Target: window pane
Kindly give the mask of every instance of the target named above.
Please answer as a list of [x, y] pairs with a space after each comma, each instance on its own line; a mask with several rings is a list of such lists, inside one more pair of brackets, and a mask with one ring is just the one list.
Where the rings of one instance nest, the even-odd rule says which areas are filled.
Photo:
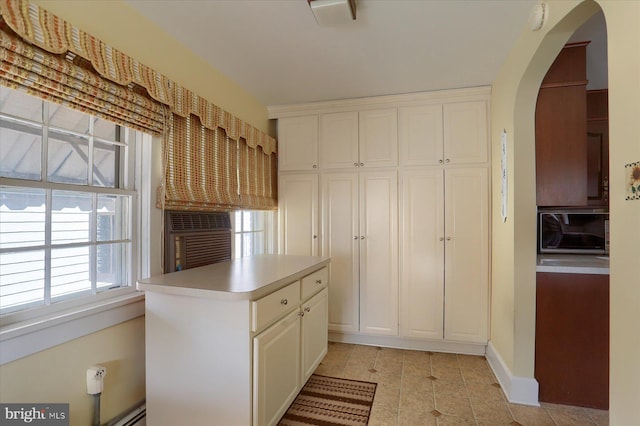
[[48, 142], [48, 180], [56, 182], [88, 185], [88, 139], [54, 131], [50, 131]]
[[32, 251], [28, 251], [9, 253], [0, 253], [0, 311], [11, 310], [11, 308], [23, 305], [40, 305], [44, 303], [44, 289], [45, 277], [44, 270], [45, 266], [44, 257], [44, 250], [36, 250]]
[[253, 237], [251, 233], [246, 233], [241, 235], [243, 235], [243, 246], [242, 255], [243, 257], [247, 256], [251, 256], [253, 252]]
[[130, 226], [129, 222], [130, 212], [130, 196], [107, 195], [102, 194], [98, 195], [97, 214], [97, 241], [106, 241], [130, 239]]
[[[242, 256], [242, 234], [240, 233], [236, 233], [235, 235], [234, 254], [234, 258], [241, 258]], [[238, 216], [236, 213], [236, 217]]]
[[243, 213], [245, 212], [239, 211], [235, 211], [234, 213], [234, 217], [235, 223], [234, 228], [235, 232], [241, 232], [243, 231], [242, 226], [242, 221]]
[[51, 299], [73, 293], [91, 290], [91, 283], [89, 269], [89, 246], [65, 248], [51, 249]]
[[51, 103], [49, 103], [49, 124], [54, 127], [69, 130], [80, 133], [85, 134], [89, 132], [89, 122], [90, 116], [76, 110], [68, 108], [62, 105]]
[[39, 122], [42, 122], [42, 107], [43, 103], [41, 99], [27, 94], [23, 92], [5, 87], [0, 86], [0, 112], [22, 118]]
[[117, 141], [117, 126], [115, 123], [99, 118], [94, 118], [94, 136], [111, 141]]
[[244, 211], [243, 214], [243, 226], [242, 231], [245, 231], [244, 232], [253, 230], [253, 212], [248, 211]]
[[264, 230], [264, 221], [265, 215], [266, 213], [261, 211], [252, 212], [254, 213], [254, 230], [256, 231], [260, 231]]
[[92, 194], [88, 193], [63, 191], [53, 191], [52, 196], [53, 208], [52, 212], [51, 237], [51, 243], [55, 244], [82, 243], [91, 241], [90, 229], [92, 205]]
[[120, 146], [96, 141], [94, 142], [93, 175], [93, 185], [107, 187], [116, 187], [116, 181], [118, 170], [118, 163]]
[[8, 120], [0, 119], [0, 176], [14, 178], [36, 180], [41, 180], [41, 161], [42, 139], [42, 131], [41, 127], [28, 125]]
[[3, 185], [0, 189], [0, 248], [4, 249], [18, 247], [41, 246], [45, 244], [45, 190], [41, 189], [7, 187]]
[[98, 289], [104, 289], [124, 286], [128, 284], [128, 279], [126, 273], [130, 268], [129, 261], [129, 254], [131, 243], [114, 243], [112, 244], [101, 244], [97, 246], [97, 285]]

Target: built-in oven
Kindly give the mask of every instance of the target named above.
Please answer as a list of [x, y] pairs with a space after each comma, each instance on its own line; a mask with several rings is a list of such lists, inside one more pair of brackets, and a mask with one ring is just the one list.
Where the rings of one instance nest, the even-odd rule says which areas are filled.
[[604, 254], [609, 254], [609, 213], [599, 209], [540, 209], [538, 213], [538, 253]]

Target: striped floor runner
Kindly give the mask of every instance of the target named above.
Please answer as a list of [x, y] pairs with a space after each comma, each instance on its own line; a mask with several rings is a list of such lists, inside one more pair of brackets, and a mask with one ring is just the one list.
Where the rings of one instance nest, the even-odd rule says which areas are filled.
[[313, 374], [309, 379], [278, 424], [280, 426], [300, 426], [304, 425], [331, 426], [348, 426], [367, 425], [377, 385], [374, 383], [322, 376]]

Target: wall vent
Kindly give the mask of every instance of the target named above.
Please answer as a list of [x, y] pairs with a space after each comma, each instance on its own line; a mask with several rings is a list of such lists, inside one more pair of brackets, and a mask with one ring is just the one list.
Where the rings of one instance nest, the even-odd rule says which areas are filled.
[[164, 269], [165, 273], [173, 272], [225, 261], [231, 260], [231, 221], [229, 213], [212, 213], [165, 211], [165, 261]]

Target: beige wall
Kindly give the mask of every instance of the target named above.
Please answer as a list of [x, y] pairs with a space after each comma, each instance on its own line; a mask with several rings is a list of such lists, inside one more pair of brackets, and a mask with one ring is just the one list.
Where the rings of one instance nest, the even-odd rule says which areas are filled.
[[0, 367], [0, 393], [2, 402], [31, 403], [70, 403], [70, 424], [81, 426], [92, 424], [93, 414], [93, 397], [86, 393], [86, 369], [95, 364], [104, 365], [108, 371], [104, 381], [105, 389], [101, 396], [101, 419], [104, 423], [145, 398], [144, 343], [144, 317], [141, 317], [18, 360]]
[[262, 104], [241, 87], [180, 44], [157, 26], [121, 0], [94, 0], [88, 1], [66, 0], [31, 0], [35, 3], [118, 49], [159, 72], [264, 132], [269, 132], [269, 123], [266, 106]]
[[[517, 42], [494, 84], [492, 95], [492, 135], [494, 158], [499, 158], [500, 133], [505, 128], [508, 134], [509, 196], [509, 218], [505, 224], [500, 218], [500, 162], [493, 164], [493, 207], [492, 298], [492, 318], [491, 341], [513, 375], [532, 378], [534, 365], [535, 323], [535, 234], [536, 230], [534, 112], [537, 91], [544, 74], [563, 45], [577, 27], [599, 9], [593, 1], [548, 1], [550, 11], [548, 23], [538, 32], [525, 30]], [[638, 26], [640, 19], [640, 1], [599, 1], [604, 11], [608, 30], [609, 68], [610, 146], [611, 272], [611, 404], [610, 413], [612, 425], [632, 425], [640, 416], [640, 369], [637, 362], [640, 357], [639, 309], [640, 283], [636, 268], [640, 227], [640, 201], [624, 201], [624, 164], [640, 160], [640, 115], [640, 40]]]

